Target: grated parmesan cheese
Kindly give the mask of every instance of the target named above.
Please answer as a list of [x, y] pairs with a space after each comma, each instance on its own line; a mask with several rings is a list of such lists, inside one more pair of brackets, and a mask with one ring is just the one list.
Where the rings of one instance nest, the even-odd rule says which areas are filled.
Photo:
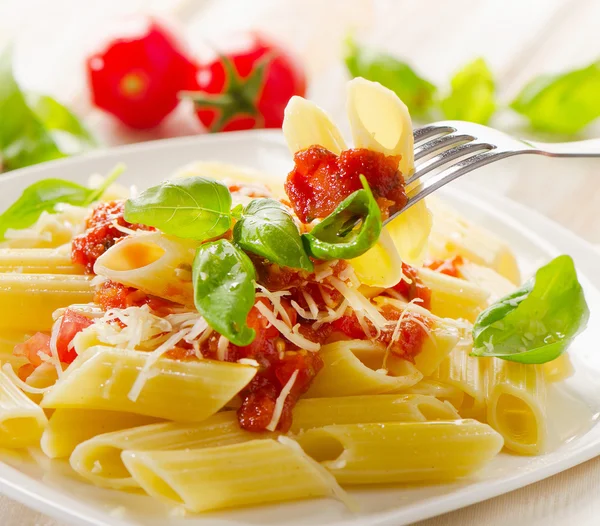
[[308, 351], [315, 352], [319, 351], [320, 347], [320, 344], [311, 341], [306, 338], [296, 331], [300, 324], [298, 324], [292, 328], [288, 327], [285, 323], [277, 318], [273, 311], [272, 311], [264, 304], [260, 302], [256, 303], [256, 307], [263, 316], [276, 328], [277, 328], [282, 335], [291, 342]]
[[218, 360], [222, 361], [226, 361], [228, 357], [229, 340], [222, 335], [221, 334], [218, 341], [217, 350], [217, 356]]
[[247, 358], [242, 358], [237, 360], [237, 363], [244, 365], [249, 365], [254, 367], [258, 367], [261, 365], [255, 359]]
[[299, 373], [297, 368], [292, 374], [282, 389], [276, 401], [272, 417], [269, 423], [265, 428], [270, 431], [275, 431], [279, 422], [284, 406], [284, 404], [291, 391]]

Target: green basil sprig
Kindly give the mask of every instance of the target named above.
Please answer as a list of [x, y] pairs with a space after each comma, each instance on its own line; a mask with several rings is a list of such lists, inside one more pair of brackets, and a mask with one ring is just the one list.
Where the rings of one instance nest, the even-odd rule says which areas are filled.
[[257, 254], [281, 266], [312, 271], [314, 267], [304, 248], [298, 228], [290, 214], [281, 203], [273, 199], [259, 198], [251, 201], [245, 208], [239, 220], [235, 225], [233, 231], [233, 239], [243, 250]]
[[65, 107], [50, 97], [23, 93], [14, 78], [12, 71], [11, 50], [9, 49], [0, 55], [0, 116], [2, 123], [0, 127], [0, 169], [11, 170], [85, 151], [95, 146], [95, 141], [78, 119]]
[[0, 240], [4, 240], [4, 235], [8, 229], [22, 229], [32, 226], [44, 211], [51, 213], [55, 213], [55, 206], [62, 203], [77, 206], [87, 206], [100, 198], [105, 191], [120, 175], [124, 170], [124, 165], [119, 164], [109, 173], [100, 187], [92, 189], [67, 180], [57, 179], [45, 179], [34, 183], [25, 189], [19, 198], [4, 212], [0, 216]]
[[532, 127], [541, 131], [565, 134], [575, 134], [600, 116], [600, 60], [588, 66], [557, 75], [543, 75], [535, 78], [527, 84], [511, 104], [511, 108], [528, 118]]
[[382, 229], [382, 221], [380, 209], [370, 189], [365, 177], [361, 174], [362, 189], [355, 192], [342, 201], [331, 214], [314, 227], [310, 232], [302, 236], [307, 250], [313, 257], [324, 260], [356, 258], [370, 249], [377, 241]]
[[227, 186], [215, 180], [197, 176], [168, 180], [146, 190], [137, 197], [126, 201], [124, 218], [129, 222], [153, 226], [168, 234], [202, 241], [220, 236], [230, 228], [232, 223], [231, 211], [232, 199]]
[[445, 118], [455, 120], [464, 120], [484, 124], [488, 122], [496, 110], [495, 87], [493, 76], [484, 59], [479, 58], [466, 65], [455, 74], [451, 81], [451, 90], [447, 97], [442, 100], [440, 104]]
[[388, 54], [375, 51], [357, 44], [351, 36], [346, 41], [344, 58], [347, 69], [352, 77], [362, 77], [368, 80], [378, 82], [397, 94], [406, 105], [413, 116], [422, 116], [433, 107], [435, 101], [436, 87], [431, 83], [417, 74], [408, 64]]
[[255, 337], [255, 331], [247, 326], [246, 319], [255, 301], [255, 269], [251, 261], [245, 253], [230, 242], [224, 239], [203, 244], [197, 250], [192, 269], [195, 305], [199, 312], [212, 328], [236, 345], [243, 346], [250, 344]]
[[474, 348], [472, 354], [476, 356], [493, 356], [506, 360], [530, 364], [544, 363], [553, 360], [565, 351], [575, 336], [585, 328], [589, 317], [589, 312], [581, 285], [578, 280], [573, 261], [570, 256], [563, 255], [556, 258], [538, 270], [535, 276], [516, 291], [506, 296], [480, 314], [475, 323], [473, 330]]

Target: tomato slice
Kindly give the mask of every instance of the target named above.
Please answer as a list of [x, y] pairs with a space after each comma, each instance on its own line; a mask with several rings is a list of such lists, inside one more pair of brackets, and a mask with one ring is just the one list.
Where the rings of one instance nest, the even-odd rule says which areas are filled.
[[76, 350], [68, 347], [77, 333], [93, 324], [91, 320], [85, 316], [68, 308], [64, 314], [59, 329], [57, 343], [57, 350], [60, 361], [68, 364], [73, 362], [77, 356]]

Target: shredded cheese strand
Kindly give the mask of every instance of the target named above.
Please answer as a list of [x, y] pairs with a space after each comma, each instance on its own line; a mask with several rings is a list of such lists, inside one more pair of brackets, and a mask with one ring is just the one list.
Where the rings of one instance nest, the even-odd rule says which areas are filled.
[[269, 423], [265, 428], [270, 431], [275, 431], [281, 417], [285, 402], [291, 391], [299, 373], [297, 368], [292, 374], [282, 389], [276, 401], [272, 417]]
[[282, 321], [277, 319], [273, 311], [271, 311], [264, 303], [259, 302], [256, 303], [256, 307], [263, 316], [276, 328], [277, 328], [282, 335], [291, 342], [308, 351], [315, 352], [319, 351], [320, 347], [320, 344], [310, 341], [294, 330], [298, 325], [291, 329]]

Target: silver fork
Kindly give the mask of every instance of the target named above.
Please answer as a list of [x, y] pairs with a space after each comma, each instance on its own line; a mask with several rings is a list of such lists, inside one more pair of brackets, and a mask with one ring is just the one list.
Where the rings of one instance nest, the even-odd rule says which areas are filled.
[[[600, 157], [600, 139], [562, 143], [542, 143], [513, 138], [507, 134], [486, 126], [462, 121], [442, 121], [414, 130], [414, 144], [415, 171], [404, 181], [408, 185], [420, 179], [420, 183], [407, 193], [408, 201], [403, 209], [389, 217], [384, 223], [388, 223], [401, 213], [422, 199], [446, 184], [471, 171], [501, 159], [522, 154], [537, 154], [552, 157]], [[442, 169], [426, 178], [424, 176], [439, 168]]]

